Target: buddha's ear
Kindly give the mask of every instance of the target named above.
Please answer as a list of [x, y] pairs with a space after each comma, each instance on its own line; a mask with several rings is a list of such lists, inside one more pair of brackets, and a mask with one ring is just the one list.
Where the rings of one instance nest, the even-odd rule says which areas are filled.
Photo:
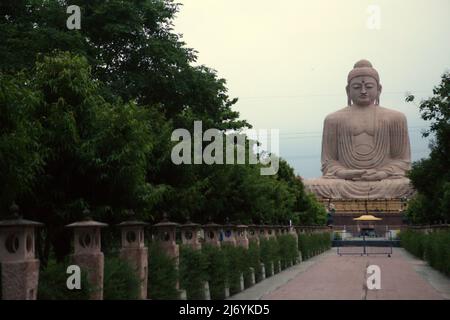
[[377, 105], [380, 105], [380, 97], [382, 90], [382, 85], [380, 84], [378, 84], [378, 90], [376, 102]]
[[346, 88], [347, 98], [347, 105], [350, 106], [351, 104], [351, 102], [349, 90], [349, 85], [348, 85], [344, 88]]

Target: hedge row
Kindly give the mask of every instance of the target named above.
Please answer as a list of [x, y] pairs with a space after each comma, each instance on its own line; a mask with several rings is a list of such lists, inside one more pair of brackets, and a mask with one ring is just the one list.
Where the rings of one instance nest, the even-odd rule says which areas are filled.
[[[97, 289], [91, 287], [86, 277], [86, 273], [81, 273], [81, 290], [69, 290], [66, 285], [67, 280], [70, 275], [66, 273], [67, 268], [70, 264], [68, 258], [66, 261], [58, 263], [54, 259], [50, 259], [47, 266], [41, 268], [39, 277], [38, 300], [84, 300], [88, 299], [91, 291]], [[113, 300], [138, 299], [139, 280], [131, 267], [125, 262], [120, 259], [116, 256], [106, 256], [104, 263], [104, 271], [103, 300]]]
[[[288, 234], [269, 239], [261, 238], [259, 246], [255, 241], [250, 241], [248, 250], [241, 247], [224, 244], [219, 248], [204, 243], [201, 250], [194, 250], [186, 246], [180, 245], [180, 264], [177, 269], [175, 261], [166, 254], [157, 243], [149, 243], [148, 288], [148, 299], [179, 299], [178, 279], [180, 279], [179, 288], [186, 289], [187, 299], [204, 299], [204, 282], [209, 281], [211, 299], [225, 299], [225, 287], [229, 288], [231, 295], [240, 291], [240, 275], [244, 274], [244, 288], [251, 286], [251, 268], [253, 268], [256, 282], [262, 281], [262, 272], [261, 263], [264, 264], [267, 278], [296, 263], [298, 256], [296, 238]], [[90, 287], [85, 274], [82, 272], [81, 290], [70, 290], [65, 286], [68, 276], [66, 272], [69, 260], [58, 263], [51, 258], [46, 266], [41, 266], [38, 293], [38, 299], [54, 300], [88, 299], [90, 292], [95, 289]], [[105, 254], [104, 277], [104, 299], [136, 299], [138, 295], [139, 281], [132, 268], [115, 254]], [[301, 234], [298, 238], [298, 247], [302, 253], [302, 258], [306, 259], [327, 249], [331, 244], [328, 233], [323, 234]]]
[[317, 233], [303, 234], [299, 234], [298, 239], [299, 249], [302, 255], [302, 260], [306, 260], [314, 256], [331, 248], [331, 238], [330, 233], [324, 232], [326, 233]]
[[[187, 289], [187, 299], [204, 299], [203, 289], [204, 281], [209, 281], [211, 299], [225, 299], [225, 287], [228, 287], [231, 295], [241, 292], [240, 277], [243, 273], [245, 289], [251, 285], [251, 268], [253, 268], [256, 281], [262, 281], [261, 261], [263, 263], [266, 271], [266, 275], [270, 276], [271, 265], [274, 265], [275, 273], [280, 271], [296, 261], [298, 254], [295, 237], [291, 235], [282, 235], [276, 238], [266, 239], [261, 238], [259, 247], [255, 241], [250, 241], [248, 250], [238, 246], [233, 246], [225, 243], [219, 248], [204, 244], [201, 251], [197, 251], [185, 246], [181, 246], [180, 253], [180, 269], [181, 288]], [[281, 270], [278, 265], [278, 261], [281, 261]]]
[[[240, 275], [244, 274], [244, 287], [248, 288], [251, 284], [251, 278], [250, 267], [254, 270], [256, 283], [262, 280], [262, 274], [261, 263], [263, 263], [267, 277], [279, 272], [297, 262], [298, 254], [297, 245], [295, 236], [287, 234], [270, 239], [260, 238], [260, 246], [255, 241], [250, 241], [248, 250], [241, 247], [236, 247], [224, 244], [219, 248], [204, 244], [201, 251], [196, 251], [184, 246], [180, 250], [180, 270], [181, 288], [187, 289], [187, 299], [203, 299], [203, 281], [209, 281], [210, 294], [212, 299], [224, 299], [225, 285], [229, 287], [231, 295], [240, 292]], [[305, 234], [299, 237], [298, 244], [302, 251], [302, 255], [305, 259], [331, 248], [331, 241], [329, 233]]]
[[437, 231], [427, 234], [417, 231], [409, 230], [401, 232], [400, 237], [401, 243], [404, 248], [419, 258], [425, 260], [434, 268], [450, 276], [450, 231]]

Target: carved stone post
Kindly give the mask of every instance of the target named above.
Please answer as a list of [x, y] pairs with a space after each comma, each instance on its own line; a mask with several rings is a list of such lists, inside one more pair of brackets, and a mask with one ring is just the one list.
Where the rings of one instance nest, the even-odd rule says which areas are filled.
[[247, 249], [249, 248], [249, 240], [247, 236], [247, 231], [248, 227], [245, 225], [244, 225], [241, 224], [236, 226], [236, 239], [237, 245]]
[[221, 241], [220, 237], [221, 231], [222, 226], [211, 221], [211, 218], [208, 223], [202, 226], [204, 233], [205, 239], [205, 243], [209, 244], [216, 247], [220, 247], [221, 245]]
[[39, 275], [39, 267], [40, 263], [38, 259], [35, 259], [35, 228], [44, 225], [41, 223], [23, 219], [18, 214], [19, 209], [17, 205], [13, 204], [9, 209], [13, 215], [12, 219], [8, 220], [0, 221], [0, 262], [2, 266], [1, 280], [2, 286], [2, 300], [36, 300], [37, 294]]
[[199, 240], [199, 236], [200, 226], [199, 224], [193, 223], [188, 219], [188, 220], [185, 224], [181, 225], [180, 224], [182, 243], [185, 245], [190, 247], [195, 250], [200, 250], [201, 248], [201, 244]]
[[249, 241], [254, 241], [259, 247], [260, 242], [259, 237], [259, 229], [257, 225], [252, 224], [248, 226], [247, 234]]
[[141, 221], [134, 220], [130, 220], [121, 223], [117, 226], [121, 229], [122, 248], [120, 250], [120, 258], [127, 262], [135, 271], [140, 282], [139, 299], [147, 299], [148, 273], [148, 249], [145, 245], [144, 238], [144, 227], [148, 224]]
[[236, 246], [237, 241], [236, 240], [236, 226], [230, 223], [229, 222], [228, 218], [227, 217], [226, 223], [223, 227], [223, 243], [225, 243], [229, 244], [233, 246]]
[[79, 266], [83, 272], [87, 272], [87, 278], [93, 290], [90, 296], [90, 300], [103, 300], [103, 294], [104, 262], [104, 256], [101, 250], [101, 228], [106, 227], [107, 224], [92, 220], [89, 216], [90, 213], [88, 209], [84, 209], [83, 213], [85, 217], [84, 221], [75, 222], [66, 226], [66, 227], [74, 229], [74, 246], [75, 250], [72, 259], [73, 263]]

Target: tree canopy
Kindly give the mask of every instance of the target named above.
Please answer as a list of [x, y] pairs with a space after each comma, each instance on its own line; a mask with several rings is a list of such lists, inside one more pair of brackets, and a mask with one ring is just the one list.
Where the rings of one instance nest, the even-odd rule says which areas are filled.
[[[433, 89], [433, 96], [420, 102], [419, 108], [423, 119], [431, 122], [430, 129], [424, 132], [424, 136], [432, 135], [432, 142], [430, 146], [431, 151], [429, 157], [420, 160], [414, 163], [412, 169], [409, 174], [411, 180], [418, 193], [409, 205], [408, 214], [413, 223], [433, 223], [441, 221], [450, 220], [450, 138], [450, 73], [447, 72], [442, 75], [441, 83]], [[414, 96], [409, 95], [406, 100], [410, 102], [414, 101]]]
[[[220, 223], [228, 217], [231, 221], [250, 222], [325, 224], [325, 211], [311, 195], [307, 195], [301, 182], [287, 162], [281, 159], [278, 174], [271, 176], [260, 176], [261, 164], [217, 165], [174, 165], [170, 158], [173, 145], [171, 134], [175, 128], [185, 128], [192, 132], [194, 121], [201, 120], [204, 128], [218, 128], [225, 137], [229, 128], [238, 131], [252, 127], [232, 108], [238, 99], [227, 96], [226, 80], [219, 78], [214, 70], [205, 66], [193, 66], [196, 59], [195, 50], [187, 48], [180, 35], [173, 33], [172, 23], [180, 6], [169, 0], [134, 0], [130, 1], [76, 0], [17, 0], [0, 3], [0, 189], [0, 216], [7, 216], [10, 203], [17, 201], [25, 217], [45, 222], [47, 230], [41, 255], [48, 256], [51, 246], [59, 258], [70, 252], [69, 240], [63, 226], [81, 218], [83, 209], [89, 207], [94, 218], [113, 224], [123, 221], [125, 210], [132, 209], [143, 219], [154, 223], [167, 211], [171, 219], [183, 222], [189, 216], [193, 221], [204, 223], [210, 218]], [[68, 4], [81, 6], [81, 30], [67, 30], [66, 25]]]

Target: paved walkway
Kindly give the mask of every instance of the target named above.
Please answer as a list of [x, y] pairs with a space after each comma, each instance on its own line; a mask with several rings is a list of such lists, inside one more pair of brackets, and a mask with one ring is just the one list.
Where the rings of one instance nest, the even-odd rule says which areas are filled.
[[[369, 300], [376, 299], [390, 300], [395, 299], [408, 300], [427, 299], [450, 299], [450, 279], [428, 266], [426, 262], [417, 259], [401, 248], [394, 248], [393, 254], [390, 258], [384, 255], [372, 256], [337, 256], [335, 248], [290, 268], [257, 284], [241, 293], [235, 295], [229, 299], [267, 299], [271, 300], [278, 299], [288, 300], [305, 299], [337, 299], [356, 300], [365, 299]], [[381, 290], [368, 290], [366, 286], [366, 270], [368, 265], [378, 265], [381, 270]]]

